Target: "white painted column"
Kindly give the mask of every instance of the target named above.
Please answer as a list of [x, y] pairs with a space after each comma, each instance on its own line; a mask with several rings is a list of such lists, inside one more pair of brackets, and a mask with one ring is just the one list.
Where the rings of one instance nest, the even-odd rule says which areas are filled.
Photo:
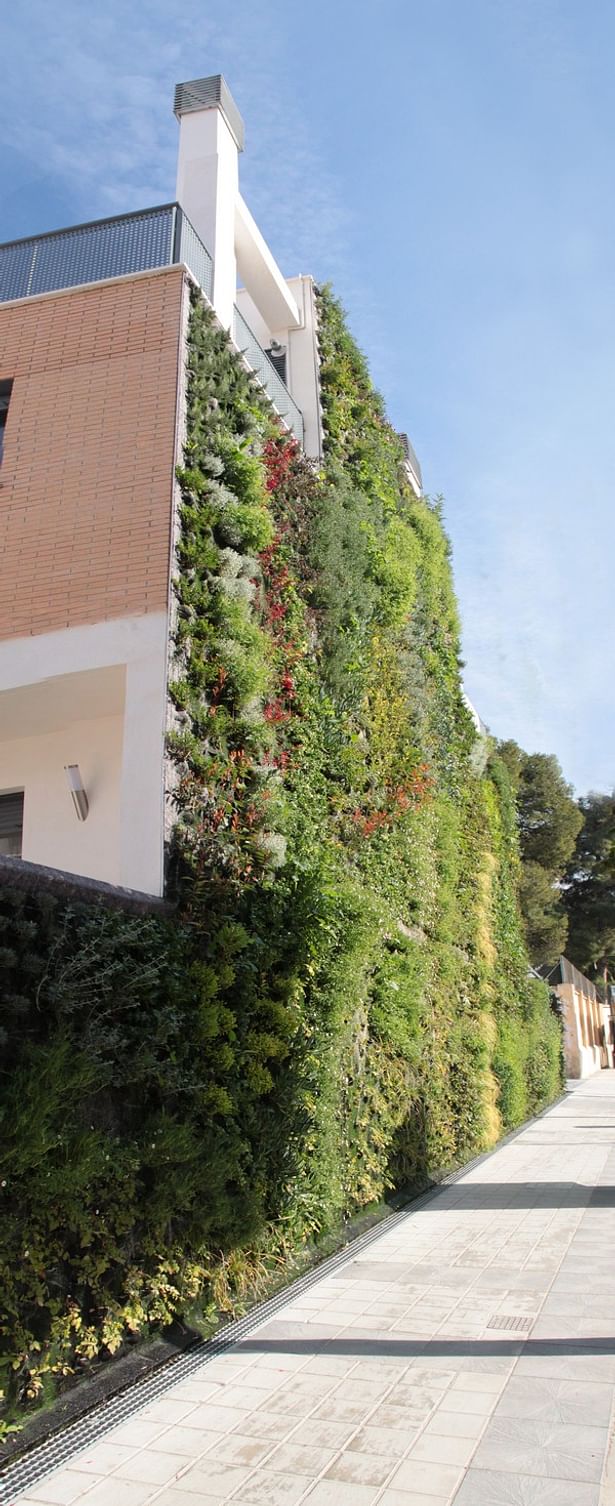
[[219, 104], [213, 103], [202, 107], [177, 110], [180, 126], [176, 197], [213, 260], [214, 266], [212, 302], [222, 325], [232, 331], [237, 279], [235, 244], [235, 217], [239, 188], [238, 141]]
[[162, 648], [127, 664], [120, 795], [120, 886], [162, 896], [164, 884], [164, 745], [166, 722], [166, 642]]

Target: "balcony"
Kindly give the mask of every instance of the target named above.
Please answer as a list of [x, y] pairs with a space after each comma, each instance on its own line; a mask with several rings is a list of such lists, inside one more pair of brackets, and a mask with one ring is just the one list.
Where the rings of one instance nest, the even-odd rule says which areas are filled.
[[213, 266], [211, 257], [199, 241], [190, 223], [177, 204], [168, 204], [137, 213], [97, 221], [0, 246], [0, 301], [13, 300], [92, 283], [182, 262], [186, 263], [207, 296], [211, 298]]
[[422, 497], [422, 476], [420, 464], [407, 434], [402, 432], [399, 435], [404, 453], [406, 474], [411, 486], [417, 497]]
[[291, 430], [298, 442], [303, 445], [304, 430], [302, 414], [269, 357], [260, 345], [239, 309], [235, 305], [233, 335], [235, 344], [261, 385], [266, 391], [273, 406], [287, 428]]
[[[185, 264], [211, 304], [213, 288], [213, 260], [178, 203], [171, 203], [135, 213], [97, 221], [70, 228], [0, 245], [0, 303], [39, 295], [167, 266]], [[259, 382], [267, 392], [277, 413], [299, 442], [303, 443], [303, 421], [301, 413], [281, 378], [240, 314], [236, 309], [234, 335], [235, 343]]]

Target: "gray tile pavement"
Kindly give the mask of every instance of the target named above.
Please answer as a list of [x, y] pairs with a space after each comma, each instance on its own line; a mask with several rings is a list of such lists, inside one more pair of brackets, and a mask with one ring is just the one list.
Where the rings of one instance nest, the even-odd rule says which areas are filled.
[[605, 1073], [575, 1088], [561, 1105], [449, 1187], [444, 1187], [368, 1247], [303, 1292], [261, 1328], [152, 1402], [17, 1498], [25, 1506], [214, 1506], [405, 1506], [615, 1506], [615, 1468], [609, 1448], [615, 1391], [615, 1265], [615, 1074]]

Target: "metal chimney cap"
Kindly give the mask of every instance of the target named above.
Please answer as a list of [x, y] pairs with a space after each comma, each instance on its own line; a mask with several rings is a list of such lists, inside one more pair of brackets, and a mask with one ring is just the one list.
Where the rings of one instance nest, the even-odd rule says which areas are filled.
[[178, 119], [186, 113], [219, 107], [233, 135], [239, 150], [243, 150], [245, 133], [243, 120], [224, 77], [220, 74], [177, 84], [175, 89], [174, 112]]

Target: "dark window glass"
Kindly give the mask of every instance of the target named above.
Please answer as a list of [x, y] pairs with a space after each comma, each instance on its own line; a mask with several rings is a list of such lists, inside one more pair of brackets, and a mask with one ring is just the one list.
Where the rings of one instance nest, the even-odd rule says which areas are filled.
[[22, 791], [12, 793], [0, 794], [0, 854], [20, 857], [22, 850], [23, 814], [24, 795]]
[[2, 460], [4, 444], [4, 434], [8, 412], [12, 388], [12, 381], [0, 381], [0, 464]]

